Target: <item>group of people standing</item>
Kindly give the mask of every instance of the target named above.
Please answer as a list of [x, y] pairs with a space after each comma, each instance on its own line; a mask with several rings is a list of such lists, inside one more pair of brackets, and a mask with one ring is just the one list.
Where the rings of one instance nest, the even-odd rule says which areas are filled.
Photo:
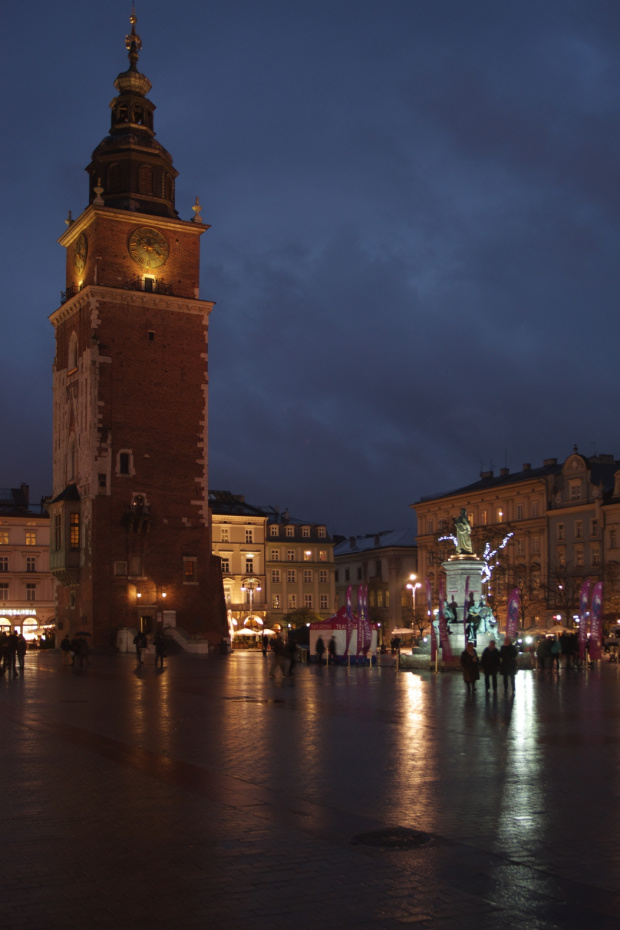
[[60, 644], [63, 661], [63, 665], [72, 665], [81, 667], [90, 664], [90, 647], [85, 636], [75, 636], [71, 639], [66, 634]]
[[13, 674], [14, 676], [23, 673], [25, 665], [25, 656], [27, 649], [27, 642], [22, 634], [13, 630], [9, 633], [3, 631], [0, 635], [0, 676], [9, 675]]
[[[166, 638], [162, 632], [158, 629], [153, 638], [153, 644], [155, 648], [155, 667], [164, 667], [164, 660], [167, 650], [167, 643]], [[136, 649], [136, 657], [139, 665], [144, 664], [144, 656], [149, 645], [149, 641], [145, 632], [139, 631], [134, 638], [133, 642]]]
[[469, 641], [461, 655], [460, 662], [468, 692], [475, 690], [476, 683], [480, 678], [480, 669], [484, 675], [486, 692], [492, 691], [497, 694], [497, 679], [500, 674], [503, 679], [504, 692], [507, 693], [509, 680], [514, 694], [515, 688], [515, 677], [518, 667], [518, 652], [510, 637], [505, 637], [504, 644], [498, 649], [495, 641], [491, 639], [479, 659], [473, 643]]

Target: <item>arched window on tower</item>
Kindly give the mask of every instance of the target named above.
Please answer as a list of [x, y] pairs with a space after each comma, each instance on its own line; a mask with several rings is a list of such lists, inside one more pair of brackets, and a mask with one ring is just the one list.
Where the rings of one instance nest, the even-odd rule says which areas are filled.
[[107, 188], [109, 193], [116, 193], [120, 187], [120, 166], [117, 164], [113, 164], [109, 166], [107, 176]]
[[167, 201], [172, 202], [173, 198], [173, 179], [167, 173], [163, 173], [162, 178], [162, 195]]
[[71, 335], [69, 343], [67, 368], [69, 372], [73, 371], [77, 369], [78, 349], [78, 344], [77, 335], [74, 330]]
[[147, 165], [140, 166], [138, 173], [138, 189], [140, 194], [151, 195], [153, 194], [153, 172], [151, 167]]
[[134, 105], [133, 110], [133, 118], [132, 122], [139, 125], [142, 125], [144, 121], [144, 108], [140, 105]]

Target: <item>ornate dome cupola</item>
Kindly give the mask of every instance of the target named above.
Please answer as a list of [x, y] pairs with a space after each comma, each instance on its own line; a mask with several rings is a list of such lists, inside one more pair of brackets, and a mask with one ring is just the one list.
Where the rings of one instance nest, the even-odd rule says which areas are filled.
[[86, 169], [90, 177], [88, 202], [115, 208], [160, 216], [177, 217], [174, 202], [174, 183], [178, 173], [174, 168], [170, 154], [156, 141], [153, 126], [155, 105], [146, 97], [152, 86], [147, 77], [138, 71], [137, 65], [142, 42], [135, 29], [137, 18], [133, 9], [130, 19], [132, 30], [126, 38], [130, 68], [118, 75], [114, 84], [119, 93], [110, 104], [112, 112], [110, 133], [93, 152], [91, 164]]

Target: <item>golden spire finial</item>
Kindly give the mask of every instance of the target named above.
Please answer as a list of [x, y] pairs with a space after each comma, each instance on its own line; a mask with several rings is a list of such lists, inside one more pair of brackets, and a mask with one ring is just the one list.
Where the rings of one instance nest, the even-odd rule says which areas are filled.
[[132, 6], [132, 12], [130, 17], [130, 21], [132, 28], [131, 33], [127, 35], [125, 43], [129, 54], [130, 65], [131, 69], [136, 70], [139, 55], [142, 45], [140, 36], [136, 33], [135, 26], [137, 22], [137, 17], [135, 11], [135, 7]]

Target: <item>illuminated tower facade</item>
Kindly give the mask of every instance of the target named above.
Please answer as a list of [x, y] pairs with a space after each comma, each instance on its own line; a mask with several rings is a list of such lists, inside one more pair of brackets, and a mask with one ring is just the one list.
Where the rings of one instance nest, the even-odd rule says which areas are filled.
[[118, 628], [139, 628], [152, 633], [159, 627], [173, 625], [216, 641], [227, 631], [219, 562], [211, 556], [208, 498], [208, 322], [213, 303], [199, 299], [199, 238], [206, 229], [196, 204], [192, 221], [179, 219], [175, 206], [175, 177], [171, 156], [154, 137], [154, 106], [147, 97], [152, 85], [137, 68], [141, 44], [133, 14], [126, 43], [131, 66], [114, 81], [118, 94], [111, 102], [111, 131], [95, 149], [89, 167], [89, 204], [59, 240], [66, 250], [66, 286], [61, 305], [50, 317], [57, 338], [53, 375], [54, 404], [50, 566], [57, 579], [57, 622], [60, 635], [84, 629], [98, 646], [112, 645]]

